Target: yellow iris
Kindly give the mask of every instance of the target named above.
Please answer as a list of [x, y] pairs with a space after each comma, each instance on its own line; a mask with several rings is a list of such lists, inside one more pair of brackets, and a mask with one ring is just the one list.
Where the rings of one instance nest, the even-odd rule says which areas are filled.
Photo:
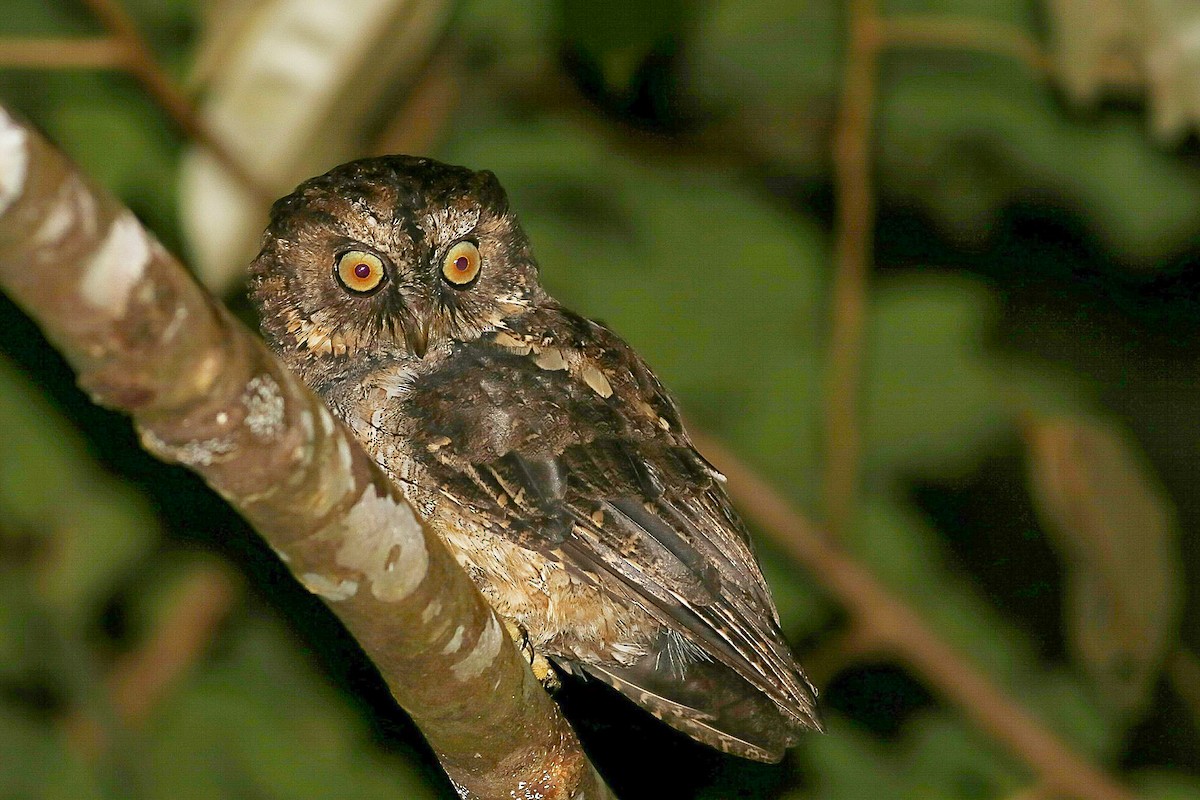
[[481, 256], [476, 245], [468, 241], [462, 241], [453, 246], [446, 255], [442, 268], [443, 277], [451, 284], [458, 287], [464, 287], [474, 281], [481, 269]]
[[383, 282], [385, 273], [382, 260], [376, 255], [361, 251], [348, 251], [340, 256], [337, 263], [336, 273], [339, 281], [346, 289], [354, 293], [363, 294], [375, 291]]

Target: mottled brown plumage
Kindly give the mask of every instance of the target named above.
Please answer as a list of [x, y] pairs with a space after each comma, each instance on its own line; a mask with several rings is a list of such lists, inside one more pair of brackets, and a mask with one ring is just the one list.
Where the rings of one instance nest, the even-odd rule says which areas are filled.
[[[779, 631], [777, 614], [741, 523], [731, 508], [718, 474], [690, 445], [674, 403], [643, 361], [611, 331], [563, 308], [540, 287], [531, 248], [493, 175], [416, 158], [390, 157], [353, 162], [307, 182], [276, 204], [253, 271], [253, 291], [267, 339], [291, 366], [321, 394], [445, 540], [498, 612], [524, 633], [533, 652], [570, 671], [582, 671], [609, 683], [670, 724], [717, 748], [751, 758], [776, 761], [804, 728], [818, 728], [814, 694]], [[478, 262], [454, 259], [466, 251]]]

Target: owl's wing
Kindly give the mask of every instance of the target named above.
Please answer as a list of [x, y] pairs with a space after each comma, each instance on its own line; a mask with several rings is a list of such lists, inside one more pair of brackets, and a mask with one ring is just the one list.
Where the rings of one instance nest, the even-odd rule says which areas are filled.
[[637, 603], [664, 626], [663, 638], [633, 665], [587, 663], [580, 665], [668, 722], [699, 739], [727, 751], [764, 760], [778, 760], [802, 728], [821, 728], [815, 713], [815, 694], [790, 652], [779, 629], [776, 611], [741, 524], [721, 487], [719, 474], [693, 449], [682, 430], [676, 408], [654, 376], [623, 342], [600, 326], [578, 318], [573, 324], [586, 327], [572, 346], [546, 350], [476, 343], [456, 355], [453, 367], [419, 389], [430, 441], [428, 468], [444, 496], [472, 512], [506, 524], [491, 529], [566, 565], [576, 574]]
[[[618, 585], [665, 626], [665, 634], [633, 665], [584, 663], [584, 669], [624, 692], [657, 715], [703, 741], [744, 756], [777, 761], [802, 728], [819, 728], [813, 693], [779, 631], [773, 604], [740, 526], [706, 462], [690, 447], [602, 438], [565, 450], [551, 463], [527, 469], [520, 454], [508, 454], [503, 465], [490, 465], [507, 479], [528, 476], [522, 485], [543, 490], [544, 515], [565, 514], [569, 530], [560, 522], [540, 529], [555, 531], [541, 546], [607, 585]], [[534, 476], [552, 471], [558, 474], [548, 482]]]

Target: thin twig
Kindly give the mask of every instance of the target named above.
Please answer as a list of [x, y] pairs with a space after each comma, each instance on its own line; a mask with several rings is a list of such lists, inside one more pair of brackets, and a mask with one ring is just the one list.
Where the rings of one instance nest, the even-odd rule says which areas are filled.
[[879, 27], [874, 0], [853, 0], [849, 3], [850, 27], [847, 61], [840, 107], [834, 132], [833, 151], [837, 212], [834, 272], [831, 302], [831, 322], [824, 415], [825, 422], [823, 495], [826, 526], [838, 538], [850, 523], [858, 480], [858, 461], [861, 448], [860, 385], [865, 338], [864, 331], [867, 274], [872, 256], [874, 201], [871, 183], [871, 131], [876, 90], [879, 43]]
[[131, 18], [117, 0], [84, 0], [85, 4], [110, 33], [124, 45], [128, 52], [128, 69], [133, 76], [185, 134], [210, 152], [234, 178], [265, 203], [271, 203], [277, 195], [261, 183], [229, 148], [213, 133], [184, 92], [180, 89], [159, 62]]
[[177, 590], [172, 612], [139, 647], [115, 663], [109, 675], [109, 690], [115, 710], [123, 721], [134, 726], [144, 723], [169, 690], [210, 645], [218, 629], [238, 600], [241, 588], [238, 578], [225, 565], [213, 564], [195, 570]]
[[130, 62], [129, 52], [124, 43], [114, 38], [28, 38], [0, 37], [0, 68], [35, 69], [126, 69]]
[[[225, 566], [211, 565], [196, 570], [188, 576], [167, 616], [141, 645], [115, 662], [108, 677], [109, 703], [115, 720], [126, 726], [135, 727], [142, 725], [175, 685], [208, 648], [216, 632], [236, 602], [239, 594], [238, 580]], [[67, 717], [63, 723], [66, 734], [74, 749], [90, 759], [96, 759], [108, 746], [103, 722], [80, 711]]]
[[850, 614], [855, 623], [865, 621], [885, 646], [944, 698], [957, 706], [978, 726], [1027, 765], [1050, 790], [1081, 800], [1134, 800], [1130, 792], [1075, 751], [993, 683], [984, 673], [935, 633], [909, 605], [878, 582], [864, 567], [810, 524], [771, 487], [725, 448], [707, 437], [692, 436], [728, 479], [730, 494], [746, 518], [807, 569]]
[[1036, 40], [1017, 27], [984, 19], [958, 19], [929, 15], [911, 15], [885, 18], [879, 21], [882, 46], [886, 48], [928, 48], [964, 51], [1001, 56], [1021, 62], [1033, 71], [1048, 76], [1055, 76], [1056, 69], [1053, 59]]

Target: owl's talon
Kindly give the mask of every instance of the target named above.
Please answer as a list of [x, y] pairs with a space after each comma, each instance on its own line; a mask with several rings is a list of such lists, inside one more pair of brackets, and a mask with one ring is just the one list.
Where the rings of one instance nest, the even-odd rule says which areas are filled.
[[515, 645], [530, 666], [534, 675], [548, 692], [554, 692], [561, 688], [561, 683], [553, 666], [547, 658], [534, 650], [527, 633], [520, 625], [510, 620], [504, 620], [505, 625]]
[[535, 677], [540, 681], [547, 692], [553, 693], [558, 691], [561, 687], [561, 682], [554, 667], [545, 656], [539, 654], [535, 654], [530, 663], [531, 668]]

